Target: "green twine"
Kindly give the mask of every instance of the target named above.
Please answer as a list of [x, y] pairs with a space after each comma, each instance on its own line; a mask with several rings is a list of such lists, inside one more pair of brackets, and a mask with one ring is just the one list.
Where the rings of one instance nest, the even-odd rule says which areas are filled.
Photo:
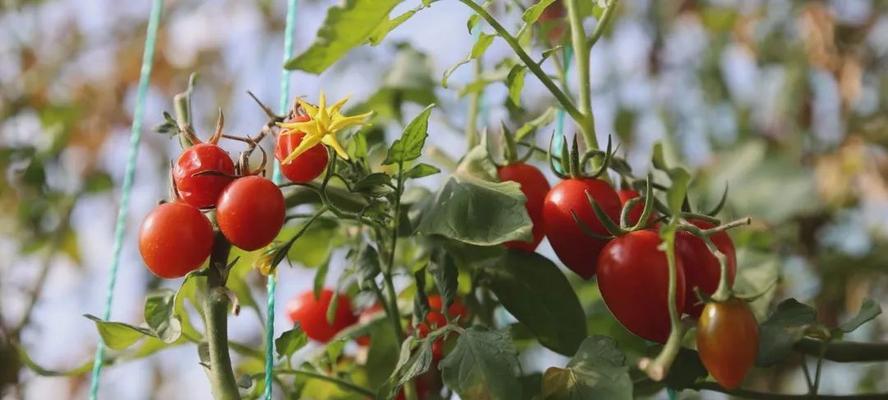
[[[120, 260], [132, 187], [140, 142], [145, 99], [147, 94], [153, 62], [156, 39], [163, 4], [162, 0], [153, 0], [145, 41], [136, 100], [131, 130], [130, 142], [123, 183], [119, 209], [115, 227], [110, 276], [106, 292], [106, 296], [103, 314], [103, 321], [110, 318], [113, 296]], [[99, 387], [99, 381], [104, 360], [105, 346], [101, 337], [97, 346], [91, 377], [89, 396], [91, 400], [97, 399]]]
[[[271, 400], [272, 395], [272, 387], [274, 352], [274, 326], [275, 306], [276, 276], [273, 272], [268, 276], [267, 285], [267, 309], [265, 347], [265, 382], [264, 399]], [[293, 55], [293, 40], [297, 10], [297, 0], [288, 0], [288, 4], [284, 37], [284, 45], [283, 62], [288, 61]], [[279, 103], [279, 113], [285, 115], [288, 111], [288, 102], [290, 82], [290, 72], [284, 67], [281, 78], [281, 89]], [[282, 181], [279, 163], [274, 160], [273, 175], [273, 182], [278, 183]]]

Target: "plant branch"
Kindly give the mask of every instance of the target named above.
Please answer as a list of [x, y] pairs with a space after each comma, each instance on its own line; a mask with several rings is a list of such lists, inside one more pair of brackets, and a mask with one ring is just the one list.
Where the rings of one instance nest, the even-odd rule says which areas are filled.
[[604, 10], [595, 29], [592, 34], [587, 41], [587, 47], [593, 47], [603, 34], [606, 28], [613, 16], [619, 0], [611, 0]]
[[523, 49], [515, 37], [510, 34], [496, 19], [481, 6], [471, 0], [459, 0], [464, 4], [471, 8], [480, 16], [503, 38], [525, 65], [541, 82], [545, 86], [561, 105], [568, 114], [579, 124], [583, 119], [583, 115], [576, 107], [570, 99], [541, 68]]
[[[470, 96], [467, 125], [466, 123], [465, 133], [467, 142], [467, 151], [475, 147], [479, 142], [477, 126], [480, 103], [482, 91], [478, 90], [473, 92]], [[474, 61], [474, 71], [476, 78], [480, 77], [483, 68], [480, 58]]]
[[592, 112], [591, 101], [591, 90], [589, 64], [589, 53], [590, 47], [586, 43], [586, 38], [578, 5], [578, 0], [567, 0], [566, 3], [571, 30], [572, 45], [575, 53], [575, 60], [579, 85], [579, 106], [580, 120], [576, 120], [580, 126], [587, 148], [597, 150], [599, 146], [597, 140], [594, 124], [594, 116]]
[[[784, 394], [759, 392], [741, 389], [728, 390], [713, 382], [703, 382], [692, 386], [688, 389], [699, 390], [705, 390], [718, 392], [741, 398], [755, 400], [792, 400], [811, 399], [811, 394]], [[816, 398], [826, 400], [856, 400], [883, 399], [888, 398], [888, 393], [880, 393], [878, 394], [833, 395], [817, 395]]]
[[207, 277], [208, 287], [208, 292], [204, 302], [206, 337], [209, 349], [209, 365], [207, 373], [210, 380], [212, 393], [216, 400], [236, 400], [240, 399], [238, 388], [232, 368], [228, 344], [227, 321], [230, 304], [230, 300], [224, 285], [227, 277], [227, 260], [231, 246], [221, 233], [217, 233], [214, 243]]
[[290, 375], [301, 376], [312, 379], [317, 379], [333, 383], [343, 388], [361, 395], [375, 398], [377, 394], [371, 390], [348, 381], [335, 377], [311, 371], [303, 370], [284, 369], [282, 370], [279, 369], [274, 372], [279, 375]]

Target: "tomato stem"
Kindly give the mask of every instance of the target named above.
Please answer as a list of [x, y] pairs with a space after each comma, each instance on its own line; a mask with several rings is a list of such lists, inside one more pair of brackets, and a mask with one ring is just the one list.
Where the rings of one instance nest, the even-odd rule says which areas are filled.
[[[741, 389], [728, 390], [713, 382], [701, 382], [687, 388], [700, 391], [705, 390], [723, 393], [745, 399], [762, 400], [795, 400], [808, 399], [812, 398], [810, 394], [784, 394], [759, 392]], [[863, 400], [874, 399], [883, 399], [888, 398], [888, 393], [880, 393], [876, 394], [833, 395], [817, 395], [816, 399], [833, 400], [848, 400], [852, 399]]]
[[597, 150], [599, 146], [596, 135], [594, 123], [594, 117], [591, 105], [591, 90], [589, 64], [589, 54], [590, 46], [588, 45], [577, 0], [566, 0], [566, 6], [568, 13], [568, 18], [570, 23], [572, 44], [575, 55], [575, 61], [579, 84], [579, 119], [574, 118], [580, 126], [587, 148]]
[[[479, 141], [477, 127], [477, 123], [482, 92], [483, 91], [474, 91], [470, 95], [468, 110], [468, 117], [465, 132], [467, 143], [467, 151], [478, 145]], [[480, 57], [474, 61], [474, 70], [475, 78], [478, 79], [482, 72], [483, 66]]]
[[229, 353], [227, 327], [227, 321], [230, 304], [230, 300], [225, 289], [225, 283], [227, 275], [227, 261], [231, 246], [221, 233], [217, 233], [214, 244], [207, 276], [207, 294], [204, 302], [206, 338], [209, 351], [209, 365], [207, 372], [210, 382], [213, 395], [216, 400], [233, 400], [240, 399], [238, 388], [232, 367]]

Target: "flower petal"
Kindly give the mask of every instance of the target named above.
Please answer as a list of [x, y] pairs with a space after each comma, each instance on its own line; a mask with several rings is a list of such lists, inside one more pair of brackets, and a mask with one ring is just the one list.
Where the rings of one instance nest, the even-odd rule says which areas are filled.
[[324, 135], [321, 140], [323, 143], [332, 147], [339, 157], [347, 161], [349, 158], [348, 154], [338, 141], [335, 135], [331, 134], [329, 135]]
[[322, 141], [325, 136], [317, 135], [306, 135], [300, 143], [280, 164], [288, 164], [302, 154]]

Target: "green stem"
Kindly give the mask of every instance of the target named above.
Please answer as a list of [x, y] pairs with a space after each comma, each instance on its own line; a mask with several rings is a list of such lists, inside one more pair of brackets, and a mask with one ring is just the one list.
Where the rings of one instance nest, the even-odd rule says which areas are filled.
[[601, 16], [595, 29], [590, 37], [587, 41], [587, 47], [593, 47], [603, 34], [606, 28], [613, 16], [618, 2], [620, 0], [611, 0], [604, 10]]
[[594, 122], [594, 116], [592, 112], [591, 101], [591, 90], [589, 64], [589, 54], [590, 46], [587, 46], [585, 32], [582, 23], [582, 19], [578, 5], [578, 0], [567, 0], [566, 3], [571, 30], [572, 45], [575, 53], [575, 58], [577, 73], [579, 84], [579, 107], [580, 119], [576, 121], [580, 126], [587, 148], [595, 150], [599, 148], [595, 131]]
[[204, 301], [206, 337], [209, 350], [209, 366], [207, 371], [210, 381], [213, 397], [217, 400], [236, 400], [240, 399], [238, 388], [232, 367], [229, 352], [227, 330], [227, 320], [230, 307], [230, 301], [225, 288], [225, 280], [228, 257], [231, 245], [221, 234], [217, 234], [214, 244], [207, 278], [208, 286], [208, 292]]
[[[468, 148], [471, 149], [478, 145], [479, 141], [477, 126], [478, 115], [482, 91], [475, 91], [470, 95], [470, 99], [468, 113], [468, 120], [466, 125], [465, 132]], [[476, 59], [474, 63], [475, 68], [474, 70], [476, 79], [479, 78], [482, 71], [482, 64], [480, 59]]]
[[517, 39], [513, 36], [493, 17], [482, 7], [471, 0], [459, 0], [464, 4], [471, 8], [480, 16], [503, 38], [525, 65], [541, 82], [545, 86], [561, 105], [564, 110], [579, 124], [583, 119], [583, 115], [576, 107], [570, 99], [542, 69], [523, 49]]
[[685, 333], [685, 329], [680, 320], [680, 314], [675, 301], [677, 293], [677, 271], [675, 247], [675, 228], [678, 222], [678, 218], [674, 216], [670, 224], [673, 230], [667, 234], [663, 235], [668, 265], [668, 291], [667, 298], [671, 329], [668, 339], [662, 350], [654, 360], [643, 358], [639, 363], [639, 368], [646, 372], [650, 378], [656, 381], [660, 381], [665, 378], [671, 366], [681, 347], [681, 340]]
[[371, 390], [348, 381], [334, 377], [311, 371], [301, 370], [283, 369], [285, 370], [276, 370], [275, 373], [281, 375], [292, 375], [301, 376], [313, 379], [321, 380], [336, 384], [337, 385], [352, 392], [373, 398], [375, 398], [377, 394]]
[[[743, 389], [728, 390], [713, 382], [703, 382], [692, 386], [688, 389], [699, 390], [705, 390], [723, 393], [740, 398], [755, 400], [792, 400], [811, 399], [811, 394], [803, 394], [799, 395], [757, 392]], [[856, 400], [883, 399], [888, 398], [888, 393], [882, 393], [878, 394], [833, 395], [820, 395], [816, 396], [817, 399], [832, 400]]]

